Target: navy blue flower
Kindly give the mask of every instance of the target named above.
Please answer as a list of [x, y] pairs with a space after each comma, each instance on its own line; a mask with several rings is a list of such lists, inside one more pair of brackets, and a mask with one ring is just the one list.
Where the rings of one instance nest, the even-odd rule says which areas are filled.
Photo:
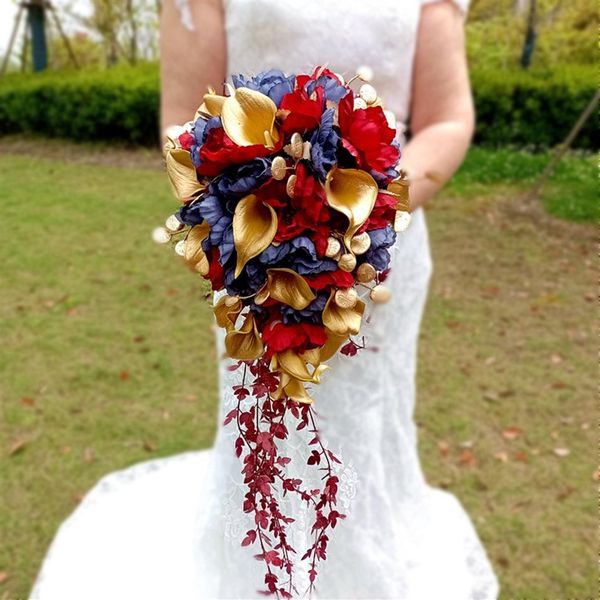
[[371, 239], [371, 245], [368, 251], [361, 258], [361, 262], [369, 262], [378, 271], [383, 271], [388, 268], [390, 261], [390, 255], [387, 249], [395, 243], [396, 237], [396, 233], [391, 225], [380, 229], [369, 231], [368, 234]]
[[295, 84], [295, 76], [287, 76], [281, 71], [276, 69], [272, 69], [260, 73], [254, 77], [248, 78], [241, 74], [232, 76], [233, 85], [237, 88], [242, 87], [246, 87], [264, 94], [268, 96], [278, 107], [284, 95], [293, 91]]
[[192, 147], [190, 150], [191, 158], [194, 165], [197, 169], [201, 164], [200, 155], [200, 151], [210, 131], [215, 128], [222, 127], [222, 123], [220, 117], [216, 116], [207, 120], [201, 117], [196, 120], [192, 128], [191, 133], [196, 143]]
[[265, 268], [257, 259], [253, 259], [247, 263], [239, 277], [235, 278], [235, 256], [232, 256], [224, 268], [224, 285], [229, 295], [236, 295], [246, 297], [256, 294], [266, 281], [267, 277]]
[[302, 323], [309, 322], [315, 324], [322, 324], [322, 314], [330, 294], [324, 293], [320, 293], [304, 310], [296, 310], [289, 306], [282, 306], [281, 311], [282, 319], [285, 324]]
[[177, 214], [177, 218], [183, 223], [188, 226], [194, 226], [202, 223], [204, 219], [200, 213], [199, 208], [199, 202], [189, 205], [185, 205], [180, 208]]
[[307, 85], [306, 88], [309, 95], [313, 92], [316, 86], [321, 86], [324, 90], [325, 96], [327, 100], [337, 103], [345, 96], [349, 89], [342, 85], [336, 77], [329, 73], [325, 72], [315, 80], [311, 80]]
[[224, 196], [229, 196], [242, 197], [254, 191], [271, 176], [270, 167], [272, 160], [271, 158], [257, 158], [247, 163], [236, 165], [226, 170], [216, 181], [216, 186], [220, 194]]
[[337, 269], [337, 263], [329, 258], [322, 259], [318, 256], [313, 242], [307, 236], [300, 236], [287, 242], [284, 242], [278, 245], [271, 245], [257, 257], [262, 264], [268, 267], [283, 267], [290, 268], [302, 275], [306, 275], [334, 271]]
[[337, 161], [337, 149], [339, 137], [334, 128], [334, 109], [327, 109], [323, 113], [319, 127], [315, 130], [310, 139], [311, 147], [311, 160], [313, 169], [322, 181], [325, 181], [327, 173]]

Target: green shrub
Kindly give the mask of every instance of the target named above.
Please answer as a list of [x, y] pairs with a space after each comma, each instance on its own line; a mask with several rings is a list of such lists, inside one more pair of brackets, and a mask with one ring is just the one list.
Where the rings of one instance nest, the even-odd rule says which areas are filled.
[[[494, 146], [512, 145], [520, 147], [539, 148], [551, 147], [563, 141], [582, 112], [596, 92], [596, 72], [593, 66], [559, 66], [553, 70], [539, 70], [531, 71], [515, 70], [509, 71], [486, 69], [472, 71], [472, 82], [477, 112], [477, 126], [475, 143]], [[596, 147], [598, 142], [595, 118], [588, 121], [576, 141], [575, 147], [588, 149]]]
[[[159, 84], [158, 69], [153, 63], [133, 68], [129, 67], [72, 73], [61, 72], [38, 75], [13, 75], [0, 81], [0, 134], [25, 132], [84, 141], [116, 140], [139, 144], [156, 144], [158, 136]], [[560, 67], [552, 71], [511, 71], [474, 69], [472, 75], [478, 118], [476, 142], [484, 145], [497, 146], [510, 145], [535, 148], [552, 146], [562, 141], [581, 112], [595, 92], [596, 74], [593, 66]], [[595, 144], [595, 125], [591, 119], [575, 144], [581, 148], [592, 148]]]
[[119, 140], [139, 144], [155, 144], [158, 136], [159, 77], [156, 65], [146, 64], [135, 68], [121, 67], [108, 70], [96, 70], [76, 72], [59, 72], [34, 75], [12, 75], [0, 81], [0, 134], [24, 132], [35, 133], [46, 136], [67, 138], [83, 141], [106, 140]]

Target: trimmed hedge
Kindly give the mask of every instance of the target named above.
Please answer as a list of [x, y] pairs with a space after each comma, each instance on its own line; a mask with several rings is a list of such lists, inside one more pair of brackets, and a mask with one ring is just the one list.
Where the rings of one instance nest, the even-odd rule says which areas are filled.
[[[12, 75], [0, 81], [0, 134], [31, 132], [47, 136], [67, 138], [83, 141], [116, 140], [139, 144], [156, 144], [158, 139], [159, 79], [157, 65], [145, 64], [135, 68], [123, 67], [107, 70], [72, 73], [45, 73], [41, 75]], [[542, 148], [554, 145], [562, 141], [596, 90], [596, 75], [594, 66], [563, 66], [552, 71], [521, 71], [475, 70], [472, 74], [478, 121], [475, 142], [483, 145]], [[596, 124], [592, 118], [579, 137], [575, 146], [588, 149], [597, 147], [598, 142]]]

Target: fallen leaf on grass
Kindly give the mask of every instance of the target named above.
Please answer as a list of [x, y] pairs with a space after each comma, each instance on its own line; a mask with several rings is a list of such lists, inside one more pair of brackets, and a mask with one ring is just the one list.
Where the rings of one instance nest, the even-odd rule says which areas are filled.
[[0, 584], [4, 583], [9, 577], [8, 573], [4, 571], [0, 571]]
[[22, 397], [20, 400], [20, 404], [25, 407], [32, 407], [35, 405], [35, 401], [33, 398], [29, 397]]
[[577, 489], [571, 486], [568, 486], [562, 491], [558, 494], [557, 495], [557, 500], [562, 501], [563, 501], [573, 494], [576, 490]]
[[148, 452], [156, 452], [157, 448], [157, 446], [155, 443], [148, 440], [143, 441], [143, 449]]
[[515, 460], [519, 462], [526, 463], [530, 462], [529, 461], [528, 455], [523, 451], [517, 451], [515, 454]]
[[119, 375], [119, 377], [121, 381], [125, 381], [129, 379], [130, 376], [128, 372], [126, 371], [121, 371]]
[[11, 445], [8, 452], [8, 456], [13, 456], [23, 451], [30, 441], [22, 438], [14, 441]]
[[487, 401], [492, 402], [498, 401], [500, 397], [499, 397], [498, 393], [490, 390], [488, 390], [483, 394], [483, 398]]
[[463, 466], [469, 467], [473, 467], [477, 466], [477, 460], [473, 452], [468, 449], [464, 449], [461, 453], [459, 459], [459, 464]]
[[516, 439], [521, 436], [522, 430], [518, 427], [512, 426], [505, 428], [502, 432], [502, 436], [507, 440], [511, 441]]
[[443, 440], [442, 440], [438, 442], [438, 448], [440, 455], [444, 458], [448, 457], [449, 453], [450, 447], [447, 441]]
[[550, 361], [553, 365], [557, 365], [562, 363], [564, 359], [561, 355], [557, 353], [553, 353], [550, 357]]
[[462, 449], [469, 449], [473, 448], [474, 444], [474, 441], [470, 440], [465, 440], [459, 444], [459, 447]]
[[558, 447], [553, 450], [554, 454], [560, 458], [564, 458], [570, 455], [570, 451], [568, 448]]
[[94, 460], [94, 454], [91, 448], [87, 447], [84, 449], [83, 458], [84, 462], [89, 464], [90, 463]]
[[498, 452], [494, 454], [494, 458], [504, 463], [507, 463], [509, 459], [508, 454], [505, 452]]

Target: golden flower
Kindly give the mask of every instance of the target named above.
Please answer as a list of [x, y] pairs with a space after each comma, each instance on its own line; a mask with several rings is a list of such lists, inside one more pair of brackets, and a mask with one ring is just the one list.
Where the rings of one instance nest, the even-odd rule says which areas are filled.
[[191, 159], [190, 153], [182, 148], [172, 147], [167, 143], [165, 155], [167, 175], [175, 195], [181, 202], [186, 201], [198, 195], [204, 190], [206, 186], [198, 181], [196, 171]]
[[206, 239], [209, 234], [210, 229], [207, 223], [203, 222], [202, 224], [194, 226], [188, 233], [185, 240], [184, 251], [184, 260], [191, 268], [199, 272], [202, 276], [206, 276], [209, 271], [209, 265], [208, 260], [202, 246], [202, 242]]
[[238, 297], [224, 295], [218, 300], [217, 304], [213, 308], [217, 323], [221, 327], [229, 331], [234, 328], [237, 319], [243, 307], [242, 300]]
[[232, 359], [243, 360], [254, 360], [260, 357], [264, 351], [264, 346], [256, 325], [252, 312], [248, 312], [242, 327], [238, 330], [233, 329], [227, 332], [225, 339], [225, 347], [227, 355]]
[[335, 301], [335, 290], [332, 291], [323, 312], [323, 322], [326, 328], [333, 334], [337, 336], [341, 336], [356, 335], [359, 331], [365, 307], [365, 303], [359, 300], [354, 306], [345, 308], [338, 305]]

